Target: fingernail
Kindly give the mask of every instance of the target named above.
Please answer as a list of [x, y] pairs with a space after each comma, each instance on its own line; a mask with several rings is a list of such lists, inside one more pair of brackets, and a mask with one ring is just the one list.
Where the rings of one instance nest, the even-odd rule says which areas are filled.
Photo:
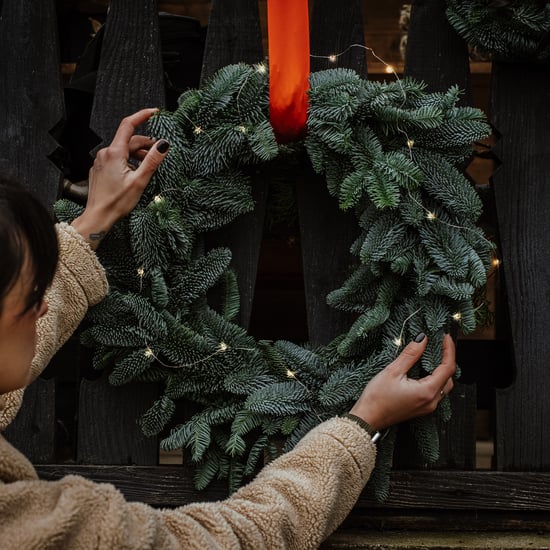
[[425, 339], [426, 335], [422, 332], [415, 337], [414, 342], [416, 343], [420, 343]]
[[169, 144], [166, 140], [162, 139], [157, 143], [156, 147], [158, 151], [162, 154], [163, 154], [168, 150], [169, 146]]

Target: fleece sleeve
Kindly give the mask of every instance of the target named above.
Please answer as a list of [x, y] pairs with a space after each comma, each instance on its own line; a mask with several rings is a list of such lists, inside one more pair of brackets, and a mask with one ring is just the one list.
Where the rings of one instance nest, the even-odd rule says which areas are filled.
[[141, 549], [165, 550], [179, 548], [188, 550], [287, 549], [305, 550], [316, 548], [335, 529], [351, 510], [369, 477], [374, 464], [375, 449], [367, 433], [351, 420], [336, 418], [323, 423], [313, 430], [292, 450], [271, 463], [249, 484], [224, 501], [193, 504], [171, 510], [157, 510], [140, 503], [128, 503], [112, 485], [94, 483], [78, 476], [68, 476], [56, 482], [32, 480], [0, 484], [0, 548]]
[[198, 544], [192, 548], [294, 549], [299, 550], [314, 549], [339, 526], [352, 509], [369, 478], [375, 463], [376, 449], [368, 434], [353, 421], [343, 418], [335, 418], [321, 424], [304, 437], [292, 451], [283, 455], [265, 467], [255, 480], [224, 501], [216, 503], [196, 504], [165, 512], [165, 521], [172, 531], [183, 535], [186, 529], [193, 532]]
[[[56, 225], [59, 249], [59, 261], [53, 282], [45, 297], [49, 311], [37, 322], [37, 345], [31, 367], [30, 381], [34, 380], [45, 368], [55, 353], [67, 340], [76, 329], [90, 306], [99, 302], [106, 294], [108, 287], [105, 273], [95, 254], [79, 233], [70, 225], [63, 223]], [[0, 432], [12, 421], [20, 407], [23, 394], [23, 389], [0, 395]]]

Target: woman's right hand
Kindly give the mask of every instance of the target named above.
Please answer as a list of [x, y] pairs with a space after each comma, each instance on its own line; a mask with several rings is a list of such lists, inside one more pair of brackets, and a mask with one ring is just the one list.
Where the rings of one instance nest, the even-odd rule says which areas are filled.
[[373, 429], [380, 430], [406, 420], [433, 412], [443, 397], [451, 391], [453, 387], [452, 377], [456, 371], [455, 352], [455, 346], [452, 337], [448, 334], [443, 337], [443, 356], [440, 364], [431, 374], [419, 379], [412, 379], [407, 376], [408, 371], [419, 361], [427, 345], [427, 337], [421, 333], [413, 342], [409, 343], [397, 358], [370, 381], [365, 388], [361, 396], [349, 412], [367, 422]]
[[[88, 241], [94, 251], [106, 234], [117, 221], [131, 212], [138, 202], [148, 183], [158, 167], [166, 157], [169, 146], [168, 142], [162, 139], [157, 142], [146, 136], [133, 135], [137, 128], [148, 120], [159, 109], [143, 109], [123, 119], [111, 144], [107, 147], [99, 150], [89, 174], [89, 189], [86, 207], [82, 215], [72, 222], [73, 227]], [[140, 161], [139, 167], [133, 169], [128, 162], [130, 158]]]

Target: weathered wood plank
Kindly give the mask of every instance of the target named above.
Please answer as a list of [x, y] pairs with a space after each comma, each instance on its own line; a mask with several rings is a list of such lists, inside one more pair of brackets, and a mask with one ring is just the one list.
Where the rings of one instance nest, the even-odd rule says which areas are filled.
[[500, 232], [500, 245], [503, 261], [504, 280], [507, 291], [516, 373], [515, 382], [507, 389], [497, 391], [496, 411], [496, 460], [498, 469], [548, 469], [550, 465], [550, 402], [548, 398], [550, 343], [547, 330], [550, 325], [550, 236], [548, 221], [548, 212], [550, 208], [550, 147], [548, 137], [550, 122], [550, 73], [547, 66], [493, 63], [491, 113], [499, 138], [494, 149], [502, 164], [493, 177]]
[[55, 461], [55, 429], [56, 425], [55, 404], [55, 379], [46, 380], [39, 378], [25, 390], [22, 407], [14, 420], [3, 433], [7, 440], [24, 454], [32, 462], [36, 464], [50, 463]]
[[[412, 4], [404, 74], [426, 82], [429, 92], [446, 91], [451, 85], [458, 85], [465, 93], [461, 104], [471, 105], [471, 82], [467, 46], [448, 23], [445, 14], [445, 0], [415, 0]], [[457, 384], [450, 397], [453, 413], [450, 423], [440, 424], [440, 458], [436, 466], [442, 467], [470, 469], [475, 467], [475, 426], [476, 390], [474, 385]], [[400, 459], [402, 465], [407, 466], [407, 451], [403, 450]]]
[[161, 107], [165, 105], [163, 73], [158, 28], [157, 4], [155, 0], [112, 0], [110, 4], [102, 46], [90, 126], [102, 141], [101, 147], [110, 143], [122, 118], [140, 109], [148, 107]]
[[[370, 509], [389, 510], [401, 509], [401, 515], [407, 510], [439, 510], [543, 512], [550, 512], [550, 473], [501, 472], [437, 471], [396, 471], [391, 474], [391, 488], [389, 498], [383, 503], [376, 503], [363, 492], [353, 512], [354, 516]], [[142, 467], [65, 465], [39, 465], [37, 470], [41, 478], [49, 480], [57, 479], [69, 474], [82, 475], [95, 481], [113, 483], [120, 489], [128, 500], [145, 502], [158, 507], [173, 507], [199, 501], [221, 500], [228, 495], [222, 482], [203, 491], [196, 491], [192, 485], [192, 480], [182, 475], [182, 468], [175, 466]]]
[[212, 0], [211, 9], [204, 54], [201, 81], [209, 77], [223, 66], [237, 62], [254, 63], [261, 62], [264, 56], [260, 23], [258, 4], [257, 0], [233, 0], [229, 2], [222, 0]]
[[473, 533], [464, 533], [433, 531], [411, 532], [398, 531], [370, 532], [360, 529], [349, 532], [340, 530], [320, 546], [321, 550], [378, 550], [382, 549], [387, 550], [483, 550], [546, 550], [550, 548], [548, 535], [544, 533], [518, 533], [505, 531]]
[[156, 437], [148, 438], [142, 433], [137, 420], [153, 403], [159, 391], [153, 384], [131, 384], [121, 387], [115, 387], [109, 384], [106, 374], [96, 381], [83, 380], [80, 387], [79, 418], [77, 441], [77, 462], [88, 464], [109, 464], [154, 465], [158, 463], [158, 441]]
[[408, 34], [404, 75], [425, 81], [428, 85], [429, 92], [445, 91], [452, 85], [457, 84], [465, 93], [462, 99], [465, 105], [471, 105], [471, 82], [468, 51], [466, 43], [454, 30], [447, 21], [445, 14], [445, 0], [413, 0]]
[[353, 509], [342, 525], [339, 531], [344, 532], [356, 530], [366, 532], [389, 530], [426, 531], [456, 531], [465, 532], [470, 531], [485, 532], [489, 531], [540, 532], [545, 531], [550, 532], [550, 515], [543, 511], [517, 511], [487, 510], [481, 511], [476, 509], [464, 510], [418, 509], [413, 508], [401, 510], [393, 508], [380, 508]]
[[[51, 133], [62, 121], [64, 111], [59, 60], [55, 2], [47, 0], [37, 4], [29, 0], [0, 3], [0, 101], [0, 173], [9, 174], [35, 193], [49, 210], [58, 196], [62, 177], [61, 171], [47, 158], [56, 151], [58, 145]], [[27, 389], [22, 407], [15, 420], [5, 432], [6, 437], [35, 463], [50, 462], [55, 459], [55, 382], [39, 379]]]
[[[254, 63], [262, 61], [263, 53], [258, 4], [256, 0], [236, 0], [231, 2], [214, 0], [212, 4], [204, 55], [201, 81], [203, 81], [223, 66], [237, 62]], [[219, 231], [213, 232], [206, 237], [207, 249], [222, 246], [230, 247], [232, 254], [231, 265], [238, 275], [238, 283], [241, 299], [241, 305], [238, 322], [243, 327], [248, 328], [251, 315], [263, 229], [268, 190], [268, 183], [266, 179], [256, 177], [256, 171], [251, 171], [252, 194], [256, 207], [254, 211], [241, 217]]]
[[[353, 318], [349, 313], [335, 310], [327, 305], [326, 297], [329, 292], [339, 287], [350, 273], [357, 261], [349, 252], [350, 246], [358, 235], [357, 222], [353, 213], [340, 211], [336, 198], [329, 195], [324, 178], [314, 175], [305, 156], [302, 162], [304, 169], [296, 178], [297, 193], [309, 339], [314, 344], [326, 344], [336, 336], [349, 329]], [[327, 56], [343, 52], [352, 44], [364, 44], [361, 7], [357, 1], [343, 3], [333, 0], [321, 0], [314, 3], [311, 21], [311, 71], [339, 66], [353, 69], [365, 78], [367, 74], [365, 52], [363, 48], [351, 48], [333, 63], [315, 56]]]
[[[310, 26], [311, 56], [311, 72], [332, 68], [340, 67], [352, 69], [364, 78], [367, 78], [366, 50], [360, 46], [365, 46], [362, 7], [363, 2], [356, 0], [348, 0], [344, 3], [339, 0], [315, 0], [313, 7]], [[336, 56], [334, 62], [326, 58], [332, 55]]]
[[[90, 125], [102, 141], [101, 147], [109, 144], [122, 118], [142, 108], [149, 107], [163, 107], [165, 103], [163, 72], [159, 39], [157, 5], [156, 0], [112, 0], [110, 5], [101, 52]], [[85, 380], [81, 382], [77, 445], [77, 461], [108, 464], [156, 464], [158, 459], [158, 438], [146, 438], [141, 432], [136, 420], [156, 398], [157, 390], [153, 385], [134, 385], [118, 388], [110, 386], [105, 378], [95, 381]]]
[[64, 110], [59, 61], [55, 1], [45, 0], [38, 3], [31, 0], [22, 0], [17, 2], [4, 2], [0, 15], [0, 102], [0, 172], [10, 174], [32, 190], [46, 206], [50, 207], [59, 195], [62, 173], [48, 157], [56, 151], [58, 145], [51, 133], [62, 121]]

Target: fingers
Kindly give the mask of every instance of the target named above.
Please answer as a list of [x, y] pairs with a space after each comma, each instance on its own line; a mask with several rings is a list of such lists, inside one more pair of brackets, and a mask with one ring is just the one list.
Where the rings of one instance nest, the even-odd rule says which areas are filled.
[[142, 150], [146, 153], [153, 145], [156, 141], [154, 139], [146, 136], [138, 135], [133, 135], [130, 139], [128, 146], [130, 156], [135, 156], [141, 154]]
[[149, 108], [147, 109], [143, 109], [131, 115], [126, 117], [122, 120], [112, 141], [111, 146], [119, 148], [125, 147], [127, 148], [131, 138], [135, 132], [137, 127], [138, 127], [144, 123], [154, 114], [159, 110], [155, 108], [153, 109]]
[[[425, 349], [427, 344], [427, 339], [425, 335], [421, 333], [414, 341], [409, 343], [400, 354], [395, 361], [387, 367], [402, 374], [405, 374], [420, 360], [421, 356]], [[420, 339], [420, 342], [416, 341]]]
[[424, 379], [430, 381], [433, 385], [444, 389], [449, 379], [451, 379], [456, 370], [455, 346], [452, 338], [449, 334], [445, 334], [443, 341], [443, 355], [441, 363], [434, 370], [429, 377]]
[[165, 140], [161, 139], [149, 150], [139, 166], [134, 173], [134, 175], [138, 182], [145, 186], [147, 184], [158, 167], [166, 157], [169, 149], [169, 143]]

